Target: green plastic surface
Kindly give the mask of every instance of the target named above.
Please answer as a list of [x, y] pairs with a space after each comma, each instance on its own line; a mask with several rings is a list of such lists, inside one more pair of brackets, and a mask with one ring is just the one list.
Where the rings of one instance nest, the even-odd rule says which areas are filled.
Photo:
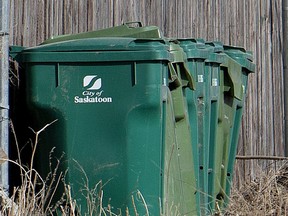
[[197, 180], [197, 192], [200, 197], [200, 214], [204, 215], [209, 212], [208, 201], [208, 170], [209, 150], [210, 116], [211, 99], [210, 98], [210, 84], [211, 76], [205, 69], [205, 60], [210, 56], [210, 50], [206, 48], [206, 47], [202, 40], [188, 39], [179, 39], [180, 45], [186, 53], [188, 62], [187, 65], [192, 77], [196, 80], [195, 91], [186, 90], [185, 93], [188, 106], [189, 119], [191, 127], [190, 133], [192, 138], [192, 147], [194, 150], [194, 165], [196, 172]]
[[[214, 153], [218, 156], [215, 161], [215, 169], [216, 177], [214, 180], [214, 184], [213, 197], [221, 208], [224, 208], [228, 204], [235, 160], [238, 142], [239, 132], [242, 116], [247, 86], [248, 73], [254, 72], [255, 66], [251, 61], [251, 55], [244, 52], [243, 48], [238, 49], [224, 46], [224, 53], [226, 54], [223, 61], [220, 66], [220, 72], [223, 76], [223, 81], [220, 85], [220, 104], [218, 116], [219, 116], [217, 134], [217, 148], [222, 150], [222, 154], [219, 150]], [[220, 184], [219, 183], [219, 170], [221, 170]], [[218, 172], [216, 169], [218, 166]], [[221, 169], [219, 167], [221, 164]]]
[[165, 197], [165, 200], [163, 200], [163, 210], [164, 215], [169, 214], [176, 215], [180, 213], [178, 209], [182, 209], [183, 199], [183, 193], [181, 177], [179, 161], [178, 156], [178, 147], [176, 137], [176, 133], [175, 129], [176, 125], [173, 106], [172, 96], [170, 91], [167, 86], [163, 86], [165, 92], [167, 93], [165, 97], [166, 106], [164, 106], [163, 113], [166, 113], [166, 116], [164, 116], [164, 123], [166, 126], [165, 133], [165, 137], [166, 143], [164, 151], [165, 155], [165, 161], [163, 161], [165, 169], [164, 174], [163, 197]]
[[211, 82], [210, 93], [211, 101], [210, 130], [209, 151], [208, 178], [209, 210], [214, 214], [216, 210], [216, 205], [217, 190], [218, 192], [220, 187], [221, 173], [221, 164], [222, 146], [217, 143], [217, 137], [221, 132], [222, 124], [219, 117], [219, 111], [223, 102], [223, 95], [219, 93], [221, 88], [220, 86], [223, 81], [223, 74], [220, 69], [220, 64], [224, 61], [223, 46], [219, 43], [209, 42], [205, 42], [207, 47], [211, 52], [208, 59], [206, 59], [205, 63], [205, 67], [208, 74], [211, 74]]
[[189, 72], [186, 66], [186, 56], [182, 49], [177, 42], [170, 41], [170, 51], [173, 55], [173, 59], [170, 65], [170, 73], [174, 75], [175, 73], [179, 79], [174, 81], [175, 83], [171, 84], [170, 88], [173, 101], [173, 105], [175, 120], [177, 146], [179, 160], [181, 179], [181, 184], [183, 192], [183, 201], [180, 210], [181, 215], [199, 215], [200, 211], [199, 205], [200, 201], [200, 195], [197, 190], [197, 177], [195, 174], [194, 159], [193, 157], [195, 153], [193, 148], [191, 144], [190, 122], [189, 122], [187, 102], [184, 93], [184, 89], [187, 88], [191, 90], [195, 87], [194, 81]]
[[[52, 148], [56, 147], [54, 152], [57, 158], [65, 151], [64, 163], [60, 166], [63, 170], [68, 169], [66, 180], [71, 186], [73, 196], [82, 207], [82, 214], [86, 206], [86, 201], [83, 195], [86, 183], [91, 189], [100, 181], [104, 192], [103, 203], [110, 204], [115, 209], [134, 211], [130, 196], [134, 197], [138, 213], [143, 216], [146, 212], [145, 205], [147, 204], [150, 215], [158, 215], [162, 212], [169, 211], [165, 207], [173, 204], [177, 206], [182, 204], [183, 196], [182, 182], [179, 167], [178, 152], [173, 150], [178, 141], [172, 134], [176, 133], [174, 112], [167, 88], [169, 78], [168, 65], [170, 58], [166, 45], [160, 41], [141, 41], [137, 49], [137, 41], [118, 39], [119, 44], [133, 44], [130, 51], [129, 47], [109, 51], [110, 47], [104, 50], [103, 40], [98, 40], [100, 49], [97, 49], [97, 41], [93, 39], [94, 49], [80, 51], [73, 49], [73, 41], [69, 42], [71, 50], [67, 48], [67, 42], [63, 42], [63, 52], [61, 48], [61, 43], [46, 45], [24, 50], [19, 53], [17, 57], [23, 65], [25, 69], [27, 105], [30, 114], [29, 125], [35, 130], [56, 119], [59, 120], [42, 134], [38, 150], [37, 167], [40, 173], [45, 176], [49, 171], [49, 153]], [[138, 197], [139, 191], [145, 199], [146, 204]], [[127, 57], [126, 53], [135, 53]], [[80, 56], [85, 54], [86, 59]], [[85, 182], [86, 176], [89, 181]]]
[[[158, 40], [147, 40], [149, 39], [141, 40], [142, 39], [137, 40], [130, 38], [91, 38], [91, 39], [72, 41], [67, 41], [59, 43], [38, 46], [26, 49], [20, 55], [15, 57], [17, 59], [22, 62], [37, 62], [41, 63], [56, 62], [84, 62], [107, 61], [105, 62], [114, 61], [122, 61], [145, 60], [155, 60], [168, 59], [170, 58], [169, 47], [165, 41], [160, 39]], [[119, 55], [120, 51], [122, 55]]]
[[[46, 40], [41, 44], [47, 44], [59, 42], [64, 41], [92, 38], [107, 37], [122, 37], [143, 38], [161, 38], [163, 37], [162, 33], [157, 26], [144, 26], [143, 28], [141, 22], [129, 22], [119, 26], [109, 28], [93, 31], [75, 34], [62, 35], [58, 36], [51, 37], [51, 38]], [[134, 24], [139, 24], [136, 26], [132, 24]]]
[[[234, 103], [233, 109], [234, 107], [233, 125], [231, 133], [231, 136], [229, 148], [229, 153], [227, 167], [225, 193], [226, 194], [225, 205], [227, 205], [229, 201], [230, 192], [232, 181], [233, 176], [233, 172], [237, 150], [237, 146], [239, 135], [243, 110], [244, 108], [245, 100], [240, 100], [234, 99]], [[241, 76], [242, 88], [244, 95], [246, 95], [248, 82], [248, 75], [255, 72], [255, 64], [252, 62], [253, 58], [251, 53], [240, 47], [224, 46], [224, 52], [228, 55], [238, 63], [241, 67]]]

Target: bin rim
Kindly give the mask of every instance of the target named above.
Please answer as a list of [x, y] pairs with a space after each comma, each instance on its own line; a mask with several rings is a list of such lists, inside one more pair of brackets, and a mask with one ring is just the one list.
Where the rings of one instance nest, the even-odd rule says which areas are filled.
[[97, 38], [92, 38], [78, 39], [58, 42], [31, 47], [22, 50], [22, 52], [62, 52], [93, 51], [127, 51], [131, 50], [135, 51], [146, 50], [169, 50], [169, 45], [166, 40], [159, 38], [140, 39], [136, 38], [122, 37], [101, 37]]
[[60, 42], [33, 47], [22, 50], [16, 57], [19, 62], [26, 63], [34, 62], [43, 64], [45, 63], [78, 62], [106, 62], [127, 61], [131, 62], [136, 61], [166, 61], [168, 62], [174, 60], [173, 55], [169, 51], [169, 45], [164, 39], [146, 39], [124, 38], [90, 38], [88, 39], [83, 39]]
[[224, 49], [225, 53], [230, 54], [228, 55], [235, 56], [244, 57], [249, 60], [252, 61], [254, 60], [253, 55], [251, 51], [248, 51], [243, 47], [238, 46], [224, 45]]
[[224, 51], [225, 55], [226, 53], [226, 58], [230, 58], [242, 67], [248, 70], [249, 73], [254, 73], [256, 68], [256, 65], [252, 62], [251, 58], [253, 58], [252, 55], [250, 59], [250, 55], [242, 52], [228, 52]]
[[186, 53], [187, 59], [188, 61], [192, 59], [201, 59], [205, 60], [209, 58], [209, 56], [211, 53], [211, 49], [209, 48], [205, 45], [205, 41], [203, 39], [187, 38], [181, 38], [176, 40], [180, 41], [179, 42], [181, 47], [184, 51]]
[[180, 39], [176, 39], [178, 40], [180, 45], [183, 49], [188, 51], [192, 49], [203, 49], [207, 48], [205, 46], [205, 41], [203, 39], [189, 38], [178, 38]]
[[210, 47], [212, 52], [219, 53], [224, 52], [224, 47], [222, 42], [218, 41], [208, 41], [204, 43], [206, 44], [205, 45], [209, 47]]
[[[42, 42], [41, 44], [49, 44], [64, 41], [79, 39], [95, 38], [102, 37], [125, 37], [146, 38], [162, 38], [163, 34], [157, 26], [143, 26], [141, 22], [137, 21], [133, 22], [125, 22], [121, 25], [107, 28], [100, 29], [92, 31], [83, 32], [74, 34], [68, 34], [53, 36]], [[131, 24], [138, 24], [138, 26], [136, 27], [131, 26]]]

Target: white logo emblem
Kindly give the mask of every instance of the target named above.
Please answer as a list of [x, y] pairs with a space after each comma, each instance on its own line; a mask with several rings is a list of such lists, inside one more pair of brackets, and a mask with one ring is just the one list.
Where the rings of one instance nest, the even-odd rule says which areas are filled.
[[101, 88], [102, 84], [102, 79], [100, 78], [97, 79], [97, 75], [87, 75], [89, 76], [85, 76], [83, 80], [83, 87], [88, 87], [87, 90], [97, 90]]
[[82, 88], [82, 93], [74, 97], [74, 102], [75, 104], [94, 103], [112, 103], [112, 97], [106, 96], [105, 97], [104, 90], [100, 88], [102, 88], [102, 78], [98, 78], [97, 75], [88, 75], [83, 78], [83, 86], [85, 89], [84, 91]]

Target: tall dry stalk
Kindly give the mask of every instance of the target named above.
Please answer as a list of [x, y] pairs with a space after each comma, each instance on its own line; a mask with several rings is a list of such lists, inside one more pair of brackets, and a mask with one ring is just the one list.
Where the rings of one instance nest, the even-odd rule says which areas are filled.
[[57, 161], [56, 165], [53, 170], [49, 175], [52, 177], [48, 181], [42, 178], [39, 174], [33, 167], [35, 155], [38, 143], [39, 135], [48, 127], [56, 121], [53, 121], [45, 126], [37, 132], [33, 131], [35, 134], [35, 140], [34, 145], [32, 151], [31, 162], [29, 166], [26, 166], [22, 164], [17, 138], [14, 128], [12, 123], [10, 124], [12, 129], [17, 146], [18, 162], [7, 160], [11, 163], [16, 164], [20, 169], [22, 183], [21, 186], [15, 188], [13, 193], [11, 199], [17, 208], [16, 213], [13, 208], [6, 208], [6, 214], [9, 215], [23, 216], [27, 215], [51, 215], [54, 213], [50, 210], [52, 209], [51, 202], [57, 188], [63, 176], [63, 173], [57, 174], [60, 163], [60, 160]]

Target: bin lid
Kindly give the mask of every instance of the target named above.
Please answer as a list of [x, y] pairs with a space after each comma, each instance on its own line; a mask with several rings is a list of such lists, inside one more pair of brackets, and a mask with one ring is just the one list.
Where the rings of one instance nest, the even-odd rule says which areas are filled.
[[244, 94], [243, 88], [242, 71], [242, 66], [236, 61], [232, 58], [225, 54], [224, 62], [220, 65], [220, 67], [224, 67], [228, 69], [224, 76], [230, 77], [230, 82], [231, 88], [233, 85], [232, 92], [233, 96], [239, 100], [243, 100]]
[[213, 52], [218, 53], [223, 52], [224, 50], [223, 43], [219, 41], [208, 41], [210, 42], [206, 42], [205, 44], [212, 49]]
[[253, 61], [253, 57], [252, 52], [250, 52], [246, 51], [243, 47], [231, 46], [224, 45], [224, 52], [229, 56], [232, 58], [243, 67], [247, 69], [248, 71], [252, 73], [255, 72], [255, 64], [251, 61]]
[[205, 41], [203, 39], [187, 38], [179, 38], [181, 39], [176, 39], [180, 42], [181, 46], [184, 50], [199, 49], [204, 49], [205, 47]]
[[223, 63], [225, 55], [224, 52], [223, 43], [218, 41], [208, 41], [210, 42], [205, 42], [206, 47], [211, 50], [209, 51], [211, 52], [208, 58], [208, 59], [205, 60], [205, 62], [215, 63], [219, 64]]
[[170, 39], [169, 42], [169, 46], [170, 44], [169, 49], [170, 52], [173, 56], [173, 60], [171, 61], [176, 62], [186, 62], [187, 58], [186, 54], [181, 46], [180, 46], [178, 41], [173, 39]]
[[[178, 40], [171, 39], [169, 40], [170, 48], [171, 58], [171, 63], [177, 63], [181, 65], [181, 66], [178, 72], [179, 74], [175, 77], [181, 77], [181, 79], [180, 83], [182, 83], [182, 85], [186, 87], [187, 85], [190, 89], [194, 90], [195, 88], [195, 82], [186, 64], [187, 60], [186, 54], [181, 47]], [[170, 65], [169, 70], [170, 68], [171, 77], [173, 77], [173, 66]], [[177, 74], [177, 71], [175, 71], [174, 74]]]
[[[145, 26], [143, 27], [141, 22], [127, 22], [122, 25], [114, 27], [102, 29], [94, 31], [87, 32], [75, 34], [71, 34], [56, 36], [54, 36], [49, 39], [45, 40], [42, 44], [46, 44], [64, 41], [79, 39], [91, 38], [102, 37], [122, 37], [143, 38], [161, 38], [163, 37], [162, 33], [158, 27], [156, 26]], [[134, 25], [137, 24], [136, 26]]]
[[169, 52], [169, 45], [164, 39], [146, 39], [124, 38], [92, 38], [72, 40], [47, 44], [25, 49], [19, 53], [17, 60], [21, 62], [84, 62], [107, 61], [122, 61], [145, 60], [170, 60], [171, 55]]
[[180, 42], [180, 46], [182, 47], [186, 54], [188, 59], [207, 59], [210, 53], [210, 51], [205, 45], [205, 41], [202, 39], [197, 39], [190, 38], [186, 39], [176, 39]]
[[227, 54], [236, 56], [238, 55], [240, 57], [244, 57], [251, 61], [253, 61], [253, 56], [252, 52], [248, 51], [246, 51], [243, 47], [233, 46], [224, 45], [224, 49]]
[[12, 45], [13, 46], [9, 46], [9, 56], [13, 58], [14, 59], [17, 55], [18, 54], [24, 50], [26, 48], [22, 46]]

